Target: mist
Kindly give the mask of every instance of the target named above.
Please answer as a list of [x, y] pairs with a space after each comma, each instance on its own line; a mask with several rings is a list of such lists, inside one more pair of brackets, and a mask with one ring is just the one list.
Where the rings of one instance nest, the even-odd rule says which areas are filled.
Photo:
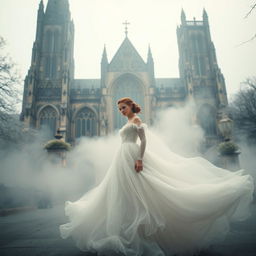
[[[112, 159], [117, 151], [121, 142], [120, 134], [116, 131], [108, 135], [99, 137], [82, 137], [69, 153], [67, 153], [67, 163], [66, 167], [56, 164], [48, 154], [43, 148], [47, 136], [42, 130], [33, 142], [24, 145], [20, 151], [14, 146], [9, 148], [1, 149], [0, 154], [1, 164], [0, 179], [2, 184], [7, 187], [12, 188], [17, 187], [23, 190], [33, 193], [47, 193], [52, 199], [56, 203], [62, 200], [70, 199], [79, 196], [100, 183], [107, 171]], [[189, 117], [193, 109], [190, 103], [181, 108], [170, 108], [158, 112], [153, 126], [148, 125], [148, 131], [150, 135], [149, 143], [155, 145], [156, 153], [161, 155], [161, 148], [168, 147], [174, 152], [187, 156], [199, 155], [198, 146], [203, 137], [203, 131], [197, 126], [192, 125]], [[30, 204], [35, 203], [32, 194]], [[137, 143], [140, 143], [138, 138]]]
[[[7, 198], [2, 198], [0, 204], [3, 207], [17, 205], [24, 203], [35, 206], [42, 195], [47, 195], [54, 204], [62, 203], [66, 200], [76, 199], [91, 189], [99, 184], [107, 172], [112, 160], [120, 145], [121, 139], [118, 130], [108, 135], [99, 137], [82, 137], [69, 153], [67, 153], [67, 163], [66, 167], [56, 164], [43, 148], [46, 135], [42, 132], [37, 136], [36, 140], [23, 146], [21, 151], [14, 147], [7, 149], [1, 149], [0, 154], [1, 163], [0, 182], [5, 189], [9, 188], [11, 192], [7, 193]], [[196, 108], [193, 102], [188, 102], [182, 107], [171, 107], [157, 112], [156, 117], [152, 126], [148, 125], [147, 136], [148, 141], [146, 150], [152, 150], [157, 154], [168, 160], [168, 154], [164, 155], [167, 148], [173, 152], [185, 157], [201, 156], [200, 149], [200, 145], [205, 137], [203, 131], [191, 118], [192, 114], [196, 112]], [[247, 167], [250, 173], [255, 177], [255, 148], [251, 148], [241, 141], [241, 165]], [[8, 205], [8, 200], [13, 203]], [[137, 143], [140, 143], [139, 138]]]
[[194, 101], [189, 101], [182, 107], [170, 107], [166, 109], [158, 111], [156, 120], [154, 123], [153, 130], [168, 146], [173, 152], [180, 154], [187, 157], [191, 157], [200, 154], [200, 146], [203, 140], [204, 133], [201, 127], [195, 123], [192, 118], [196, 112], [196, 107]]
[[241, 168], [246, 170], [254, 179], [256, 182], [256, 161], [255, 157], [256, 153], [256, 145], [250, 144], [248, 144], [247, 140], [242, 136], [240, 136], [238, 141], [237, 144], [239, 147], [240, 152], [241, 152], [239, 157], [240, 163]]

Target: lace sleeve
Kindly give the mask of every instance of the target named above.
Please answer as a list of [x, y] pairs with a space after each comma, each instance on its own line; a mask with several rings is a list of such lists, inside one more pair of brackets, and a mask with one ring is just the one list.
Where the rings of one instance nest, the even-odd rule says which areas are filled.
[[143, 158], [146, 147], [146, 138], [145, 134], [144, 125], [142, 124], [140, 125], [138, 125], [137, 128], [137, 132], [139, 137], [141, 141], [140, 146], [140, 154], [138, 160], [142, 160]]

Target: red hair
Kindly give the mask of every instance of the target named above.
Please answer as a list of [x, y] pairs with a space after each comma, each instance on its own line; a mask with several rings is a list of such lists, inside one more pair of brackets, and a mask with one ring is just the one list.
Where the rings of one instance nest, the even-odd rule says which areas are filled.
[[130, 98], [129, 97], [125, 97], [120, 99], [119, 99], [117, 103], [117, 104], [122, 103], [124, 103], [130, 106], [131, 106], [133, 113], [137, 113], [141, 112], [141, 107], [135, 102]]

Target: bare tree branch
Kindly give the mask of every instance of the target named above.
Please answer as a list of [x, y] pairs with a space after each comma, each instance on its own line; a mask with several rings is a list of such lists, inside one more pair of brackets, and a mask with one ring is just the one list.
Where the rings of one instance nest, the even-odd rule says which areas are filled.
[[242, 86], [240, 90], [236, 95], [233, 101], [229, 104], [229, 109], [234, 122], [235, 133], [243, 136], [247, 138], [248, 142], [256, 144], [256, 136], [255, 138], [256, 130], [256, 77], [252, 77], [254, 78], [247, 79], [245, 82], [241, 83]]
[[9, 113], [15, 113], [15, 107], [17, 103], [21, 101], [21, 94], [19, 90], [18, 89], [19, 84], [20, 86], [21, 81], [20, 77], [15, 69], [15, 66], [11, 59], [7, 55], [3, 53], [4, 48], [6, 44], [4, 39], [0, 36], [0, 112]]
[[17, 110], [16, 111], [16, 106], [21, 100], [21, 93], [18, 87], [21, 85], [21, 81], [20, 77], [15, 69], [15, 65], [12, 61], [9, 56], [3, 53], [4, 48], [6, 44], [4, 39], [0, 35], [0, 140], [11, 141], [17, 139], [22, 129], [22, 125], [19, 121], [16, 114]]
[[[247, 19], [250, 14], [251, 16], [251, 14], [256, 8], [256, 3], [255, 3], [253, 4], [252, 4], [250, 9], [248, 13], [245, 15], [244, 20], [246, 17]], [[249, 39], [235, 46], [236, 47], [238, 47], [252, 41], [256, 38], [256, 34]]]
[[251, 8], [244, 18], [247, 18], [252, 12], [256, 7], [256, 3], [252, 5]]
[[236, 46], [237, 47], [238, 47], [249, 42], [254, 40], [256, 37], [256, 33], [253, 37], [248, 40], [241, 43]]

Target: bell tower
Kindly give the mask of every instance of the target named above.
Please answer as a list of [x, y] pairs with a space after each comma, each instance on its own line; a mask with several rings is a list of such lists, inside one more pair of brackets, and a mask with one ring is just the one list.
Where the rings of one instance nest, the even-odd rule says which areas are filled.
[[210, 104], [218, 107], [227, 105], [227, 97], [224, 77], [217, 63], [215, 48], [211, 39], [208, 16], [204, 8], [203, 13], [203, 20], [187, 20], [184, 10], [182, 8], [181, 15], [181, 25], [177, 29], [177, 36], [179, 51], [179, 66], [180, 76], [186, 86], [188, 97], [192, 97], [197, 101], [202, 103], [206, 101]]
[[37, 20], [36, 38], [33, 45], [31, 65], [25, 80], [23, 100], [23, 105], [21, 117], [25, 122], [27, 126], [32, 126], [38, 128], [46, 126], [52, 135], [56, 133], [57, 128], [61, 128], [66, 136], [70, 136], [64, 132], [68, 130], [70, 113], [68, 112], [70, 102], [69, 95], [70, 84], [74, 78], [74, 61], [73, 57], [74, 39], [74, 25], [70, 13], [68, 0], [49, 0], [45, 11], [44, 5], [42, 0], [39, 5]]
[[218, 137], [217, 120], [221, 109], [227, 105], [227, 95], [224, 77], [218, 65], [214, 45], [211, 39], [208, 16], [205, 10], [203, 10], [203, 20], [187, 20], [184, 10], [182, 8], [181, 17], [181, 25], [177, 29], [177, 35], [179, 51], [179, 65], [180, 77], [184, 85], [187, 92], [187, 99], [193, 99], [196, 105], [196, 111], [191, 119], [203, 128], [206, 143], [209, 147]]

